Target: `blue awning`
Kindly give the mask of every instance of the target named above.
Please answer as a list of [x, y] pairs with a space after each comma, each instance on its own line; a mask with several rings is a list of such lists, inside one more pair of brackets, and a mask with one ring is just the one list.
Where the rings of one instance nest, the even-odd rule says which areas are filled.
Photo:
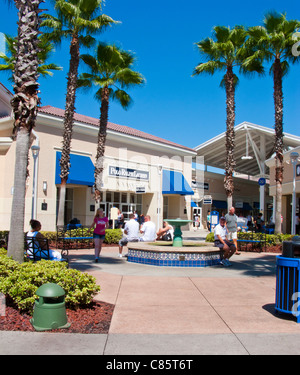
[[249, 211], [253, 210], [252, 206], [247, 202], [244, 202], [243, 205], [243, 210], [248, 210]]
[[[94, 186], [94, 172], [95, 168], [93, 163], [90, 157], [81, 155], [70, 154], [70, 169], [68, 177], [67, 184], [72, 184], [88, 186]], [[60, 171], [60, 164], [59, 164], [61, 157], [61, 152], [56, 152], [56, 167], [55, 184], [61, 184]]]
[[182, 173], [168, 170], [163, 170], [162, 192], [162, 194], [168, 194], [189, 195], [194, 195], [194, 193], [192, 189], [187, 182]]
[[212, 206], [216, 208], [217, 209], [227, 209], [227, 201], [213, 200], [212, 202]]
[[191, 204], [192, 209], [193, 207], [197, 207], [199, 206], [195, 203], [197, 202], [194, 202], [192, 199]]

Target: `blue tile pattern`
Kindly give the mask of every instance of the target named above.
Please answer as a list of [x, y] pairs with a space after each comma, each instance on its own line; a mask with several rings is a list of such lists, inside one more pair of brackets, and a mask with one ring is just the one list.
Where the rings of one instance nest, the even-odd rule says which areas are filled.
[[136, 263], [168, 267], [206, 267], [210, 266], [219, 265], [221, 260], [219, 251], [213, 252], [196, 252], [182, 253], [174, 251], [175, 252], [161, 252], [146, 250], [137, 250], [128, 248], [128, 262], [132, 262]]

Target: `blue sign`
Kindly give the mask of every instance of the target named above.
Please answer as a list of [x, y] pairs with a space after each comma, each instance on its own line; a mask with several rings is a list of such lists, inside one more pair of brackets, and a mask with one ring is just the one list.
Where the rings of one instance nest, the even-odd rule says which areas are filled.
[[261, 178], [258, 180], [258, 184], [261, 186], [264, 186], [266, 183], [266, 179], [265, 178]]

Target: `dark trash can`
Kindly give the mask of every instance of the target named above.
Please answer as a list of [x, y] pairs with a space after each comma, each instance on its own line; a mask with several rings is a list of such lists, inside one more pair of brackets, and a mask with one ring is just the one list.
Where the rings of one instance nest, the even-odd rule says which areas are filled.
[[299, 300], [300, 292], [300, 279], [299, 275], [300, 269], [300, 259], [294, 258], [289, 258], [281, 256], [277, 256], [276, 267], [276, 291], [275, 310], [278, 312], [288, 313], [294, 315], [297, 319], [297, 323], [300, 323], [300, 311]]
[[294, 236], [292, 240], [293, 241], [283, 241], [282, 250], [282, 256], [285, 257], [292, 258], [299, 257], [300, 259], [300, 236]]

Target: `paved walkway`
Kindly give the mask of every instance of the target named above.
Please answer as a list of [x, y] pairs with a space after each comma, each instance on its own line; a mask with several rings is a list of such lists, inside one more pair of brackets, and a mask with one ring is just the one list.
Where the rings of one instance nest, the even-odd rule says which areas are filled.
[[[118, 249], [114, 247], [105, 247], [102, 252], [101, 261], [97, 264], [93, 262], [93, 250], [71, 251], [71, 267], [93, 274], [102, 288], [96, 299], [114, 304], [115, 306], [109, 333], [98, 335], [88, 335], [61, 333], [0, 332], [0, 354], [79, 354], [124, 355], [148, 354], [156, 355], [251, 354], [300, 354], [300, 326], [292, 316], [283, 314], [277, 315], [274, 310], [275, 296], [275, 271], [276, 255], [265, 253], [244, 253], [232, 257], [232, 267], [226, 269], [221, 266], [205, 268], [166, 268], [130, 263], [124, 258], [117, 258]], [[198, 236], [200, 241], [207, 232], [184, 233], [185, 238]]]

